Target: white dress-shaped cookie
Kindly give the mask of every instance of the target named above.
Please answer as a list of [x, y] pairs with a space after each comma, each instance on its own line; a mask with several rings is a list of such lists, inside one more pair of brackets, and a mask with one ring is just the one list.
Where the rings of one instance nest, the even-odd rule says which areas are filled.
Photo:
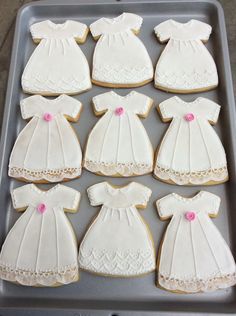
[[182, 93], [188, 93], [212, 89], [218, 85], [218, 76], [215, 62], [207, 49], [203, 43], [208, 40], [212, 30], [211, 26], [198, 20], [191, 20], [186, 23], [180, 23], [173, 20], [168, 20], [155, 27], [155, 32], [158, 38], [162, 42], [168, 42], [157, 63], [155, 74], [155, 86], [160, 89]]
[[137, 116], [146, 117], [152, 104], [152, 99], [142, 94], [133, 91], [123, 97], [111, 91], [97, 96], [93, 98], [95, 113], [98, 115], [105, 114], [94, 127], [90, 134], [88, 139], [84, 161], [84, 167], [92, 172], [110, 176], [125, 176], [140, 175], [148, 173], [153, 170], [153, 149], [145, 129], [141, 122]]
[[123, 187], [116, 188], [105, 182], [92, 185], [88, 190], [88, 194], [91, 205], [95, 206], [102, 205], [101, 211], [88, 230], [80, 246], [79, 255], [79, 267], [92, 272], [105, 275], [127, 277], [136, 276], [148, 273], [155, 269], [155, 257], [152, 238], [145, 223], [135, 207], [145, 208], [151, 194], [151, 190], [140, 184], [133, 182]]
[[79, 204], [80, 196], [79, 192], [71, 188], [59, 184], [55, 186], [47, 191], [42, 191], [33, 184], [29, 184], [13, 190], [12, 195], [12, 199], [14, 208], [20, 211], [26, 210], [16, 222], [9, 232], [3, 245], [0, 255], [0, 278], [6, 280], [29, 286], [50, 286], [67, 284], [78, 280], [77, 245], [76, 239], [71, 225], [64, 212], [76, 212]]
[[22, 87], [25, 92], [33, 94], [49, 95], [70, 94], [75, 94], [80, 93], [91, 88], [91, 84], [89, 66], [85, 56], [76, 42], [81, 43], [85, 41], [88, 31], [88, 29], [86, 25], [76, 21], [67, 20], [64, 24], [56, 24], [48, 20], [31, 25], [30, 31], [34, 41], [39, 44], [38, 45], [31, 56], [26, 66], [22, 76]]
[[71, 97], [64, 95], [59, 96], [56, 99], [50, 100], [38, 95], [26, 98], [21, 101], [21, 111], [23, 119], [33, 118], [30, 121], [19, 134], [12, 151], [9, 164], [9, 176], [22, 179], [28, 181], [39, 182], [55, 182], [78, 177], [81, 173], [81, 165], [82, 155], [80, 145], [77, 136], [67, 120], [74, 121], [78, 120], [82, 105], [79, 101]]
[[168, 195], [157, 201], [157, 207], [160, 217], [164, 220], [171, 217], [171, 220], [166, 230], [159, 255], [158, 277], [157, 284], [166, 289], [172, 291], [181, 291], [189, 293], [210, 291], [231, 286], [236, 283], [236, 275], [235, 262], [228, 246], [220, 233], [209, 217], [214, 217], [217, 215], [220, 203], [220, 198], [210, 192], [202, 191], [192, 198], [185, 198], [173, 193]]
[[90, 29], [92, 34], [95, 39], [99, 39], [94, 51], [92, 75], [92, 81], [96, 84], [104, 86], [121, 87], [133, 87], [145, 84], [153, 79], [153, 66], [151, 60], [145, 47], [141, 41], [136, 35], [140, 30], [142, 22], [142, 18], [136, 14], [124, 13], [115, 18], [102, 18], [91, 24]]
[[221, 142], [218, 136], [210, 124], [216, 124], [219, 114], [220, 106], [214, 102], [201, 97], [192, 102], [185, 102], [177, 97], [173, 97], [163, 102], [159, 105], [159, 111], [161, 114], [163, 121], [171, 121], [170, 125], [162, 141], [157, 153], [154, 171], [155, 176], [160, 179], [167, 182], [179, 184], [197, 184], [220, 183], [228, 180], [227, 164], [225, 152]]

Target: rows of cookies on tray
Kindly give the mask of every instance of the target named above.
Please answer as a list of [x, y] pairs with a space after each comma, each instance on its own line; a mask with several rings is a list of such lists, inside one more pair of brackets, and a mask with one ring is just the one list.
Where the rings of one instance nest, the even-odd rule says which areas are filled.
[[[111, 88], [134, 87], [144, 85], [154, 80], [156, 88], [175, 93], [191, 93], [213, 89], [219, 84], [215, 62], [203, 43], [208, 40], [211, 33], [211, 26], [197, 20], [181, 23], [174, 20], [167, 20], [153, 28], [159, 40], [167, 43], [157, 63], [155, 73], [148, 53], [144, 45], [137, 36], [143, 20], [140, 16], [130, 13], [124, 13], [114, 18], [101, 18], [89, 26], [92, 36], [98, 41], [94, 51], [91, 79], [87, 59], [77, 44], [85, 41], [89, 30], [86, 25], [77, 21], [68, 20], [59, 25], [48, 20], [31, 25], [30, 30], [34, 42], [38, 44], [25, 67], [22, 77], [22, 86], [24, 93], [35, 94], [20, 101], [22, 119], [31, 119], [18, 136], [11, 153], [8, 172], [10, 177], [31, 183], [12, 190], [11, 195], [14, 208], [25, 213], [16, 221], [6, 238], [0, 254], [0, 278], [27, 286], [54, 286], [67, 284], [79, 280], [79, 268], [104, 276], [127, 277], [141, 276], [157, 269], [157, 286], [173, 292], [190, 293], [210, 291], [231, 286], [236, 283], [235, 262], [228, 246], [210, 218], [217, 215], [220, 205], [220, 196], [202, 190], [193, 197], [185, 198], [173, 192], [157, 200], [156, 205], [161, 220], [170, 219], [156, 259], [152, 234], [137, 209], [146, 207], [152, 192], [149, 188], [134, 181], [120, 187], [104, 182], [97, 183], [86, 189], [91, 206], [101, 206], [101, 210], [84, 236], [79, 248], [72, 228], [64, 212], [77, 212], [81, 194], [76, 190], [59, 183], [45, 192], [33, 183], [66, 181], [79, 177], [83, 167], [95, 174], [115, 177], [140, 176], [152, 172], [158, 180], [177, 185], [214, 185], [228, 180], [227, 162], [223, 145], [211, 125], [217, 122], [221, 106], [206, 98], [198, 97], [194, 102], [187, 102], [176, 96], [166, 99], [156, 107], [163, 121], [171, 123], [154, 156], [154, 152], [148, 135], [140, 119], [148, 115], [153, 102], [151, 98], [134, 90], [123, 97], [111, 90], [96, 96], [92, 99], [95, 115], [101, 116], [89, 134], [86, 146], [82, 152], [76, 133], [68, 121], [78, 122], [82, 107], [81, 102], [70, 95], [86, 92], [93, 84]], [[50, 100], [44, 96], [59, 96]]]

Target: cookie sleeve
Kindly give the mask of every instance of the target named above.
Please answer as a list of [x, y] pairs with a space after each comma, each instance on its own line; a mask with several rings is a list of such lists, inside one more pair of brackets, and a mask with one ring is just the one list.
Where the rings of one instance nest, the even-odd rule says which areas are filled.
[[132, 188], [130, 192], [130, 197], [134, 205], [142, 207], [146, 207], [152, 193], [151, 189], [141, 184], [134, 182], [132, 184]]
[[94, 105], [94, 110], [97, 114], [101, 114], [105, 112], [111, 105], [111, 96], [110, 92], [108, 92], [96, 96], [92, 99], [93, 107]]
[[132, 108], [134, 113], [141, 116], [146, 117], [148, 114], [151, 108], [153, 101], [151, 98], [143, 94], [133, 91], [132, 106], [131, 104], [130, 109]]
[[96, 21], [91, 24], [89, 28], [90, 28], [90, 31], [93, 37], [96, 39], [103, 34], [104, 30], [104, 23], [103, 19], [100, 19]]
[[61, 187], [59, 191], [59, 197], [62, 205], [65, 211], [69, 212], [73, 212], [72, 213], [77, 211], [79, 206], [80, 198], [81, 197], [80, 192], [79, 192], [76, 190], [63, 185], [61, 185]]
[[78, 119], [80, 113], [82, 109], [82, 103], [78, 100], [72, 97], [65, 95], [64, 94], [60, 101], [61, 103], [61, 112], [69, 118], [67, 119], [74, 120]]
[[107, 183], [103, 182], [101, 183], [95, 184], [89, 187], [87, 190], [88, 197], [91, 205], [93, 206], [97, 206], [103, 204], [105, 200], [106, 196], [107, 193], [105, 188], [106, 184]]
[[81, 23], [77, 21], [68, 20], [67, 23], [67, 28], [69, 35], [80, 41], [82, 40], [85, 41], [87, 35], [88, 29], [87, 25], [83, 23]]
[[20, 209], [24, 210], [25, 209], [29, 206], [30, 202], [31, 195], [32, 191], [31, 190], [31, 184], [27, 184], [27, 185], [22, 186], [12, 190], [11, 193], [11, 195], [13, 206], [16, 209]]
[[173, 207], [173, 199], [172, 194], [170, 194], [156, 201], [156, 205], [158, 213], [161, 219], [165, 220], [166, 219], [172, 216], [174, 212]]
[[175, 97], [172, 97], [160, 103], [158, 107], [158, 111], [159, 111], [163, 120], [169, 120], [173, 118], [174, 114], [175, 106], [176, 106]]
[[40, 105], [39, 107], [40, 100], [40, 96], [36, 95], [26, 98], [21, 100], [20, 102], [21, 114], [23, 119], [28, 119], [32, 117], [40, 112]]
[[207, 212], [209, 216], [217, 216], [219, 209], [221, 201], [220, 197], [210, 192], [206, 192], [206, 191], [204, 192], [205, 198], [205, 203], [208, 207]]
[[40, 21], [42, 22], [34, 23], [34, 24], [30, 26], [30, 32], [33, 39], [34, 40], [39, 40], [43, 38], [47, 37], [50, 31], [48, 25], [48, 21]]
[[194, 20], [194, 26], [195, 30], [199, 35], [199, 39], [205, 42], [208, 41], [209, 38], [212, 31], [212, 27], [208, 24], [197, 20]]
[[126, 22], [128, 26], [129, 24], [130, 29], [134, 31], [134, 32], [138, 32], [140, 29], [142, 25], [143, 19], [141, 16], [131, 13], [124, 13], [125, 24]]
[[221, 106], [216, 103], [215, 102], [205, 98], [200, 97], [199, 100], [201, 104], [202, 102], [202, 107], [200, 107], [199, 111], [201, 111], [200, 114], [204, 116], [207, 120], [214, 124], [217, 123], [221, 107]]
[[165, 42], [169, 40], [171, 36], [171, 20], [168, 20], [161, 23], [154, 28], [154, 31], [157, 37], [160, 42]]

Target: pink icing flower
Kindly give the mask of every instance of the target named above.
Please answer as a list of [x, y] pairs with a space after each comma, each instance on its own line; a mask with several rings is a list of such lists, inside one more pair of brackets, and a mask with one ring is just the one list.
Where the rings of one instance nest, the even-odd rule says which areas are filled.
[[45, 114], [44, 112], [43, 119], [48, 122], [53, 120], [53, 115], [51, 113], [47, 112]]
[[196, 213], [193, 211], [187, 211], [185, 214], [185, 216], [186, 220], [191, 221], [195, 220], [196, 216]]
[[187, 113], [184, 117], [185, 120], [189, 122], [194, 120], [195, 117], [193, 113]]
[[115, 114], [118, 116], [120, 116], [124, 114], [124, 108], [122, 107], [117, 107], [115, 110]]
[[47, 208], [45, 204], [43, 203], [39, 203], [37, 207], [37, 211], [42, 214], [46, 211]]

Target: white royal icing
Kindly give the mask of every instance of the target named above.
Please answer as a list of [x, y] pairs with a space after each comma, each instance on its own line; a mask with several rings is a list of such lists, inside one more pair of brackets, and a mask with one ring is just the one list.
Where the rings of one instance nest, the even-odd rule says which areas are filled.
[[[186, 102], [175, 96], [163, 102], [159, 105], [159, 109], [164, 120], [172, 120], [158, 150], [156, 161], [154, 169], [154, 174], [159, 178], [165, 180], [171, 180], [177, 184], [203, 184], [210, 181], [222, 182], [228, 179], [228, 175], [226, 157], [225, 151], [219, 138], [210, 124], [210, 123], [216, 123], [220, 110], [220, 106], [214, 102], [208, 99], [200, 97], [192, 102]], [[194, 114], [194, 119], [189, 122], [185, 120], [185, 115], [189, 113]]]
[[[228, 246], [218, 230], [209, 217], [217, 215], [220, 203], [220, 198], [210, 192], [202, 191], [192, 198], [184, 198], [174, 193], [168, 195], [157, 201], [157, 207], [160, 217], [164, 219], [172, 217], [165, 233], [163, 243], [161, 248], [158, 275], [158, 283], [164, 288], [168, 290], [189, 292], [210, 291], [231, 286], [236, 283], [235, 262]], [[186, 218], [186, 212], [195, 212], [195, 218], [191, 221]]]
[[91, 88], [90, 74], [89, 67], [87, 60], [80, 48], [76, 43], [76, 39], [79, 40], [85, 37], [87, 32], [87, 26], [79, 22], [68, 20], [64, 23], [60, 24], [56, 24], [51, 21], [47, 20], [32, 25], [30, 29], [33, 39], [40, 40], [40, 42], [29, 59], [22, 76], [22, 86], [24, 91], [29, 93], [46, 95], [73, 94], [79, 93]]
[[[12, 199], [14, 208], [19, 209], [27, 209], [16, 222], [9, 232], [3, 245], [0, 255], [0, 278], [13, 282], [17, 282], [23, 285], [34, 286], [34, 285], [51, 286], [57, 284], [67, 284], [78, 280], [77, 243], [71, 225], [63, 211], [74, 212], [78, 209], [80, 197], [80, 193], [73, 189], [59, 184], [45, 192], [39, 189], [33, 184], [27, 184], [12, 191]], [[46, 210], [42, 213], [38, 211], [38, 206], [44, 203]]]
[[[100, 172], [105, 175], [114, 175], [119, 174], [123, 176], [141, 175], [152, 171], [153, 167], [153, 149], [145, 129], [137, 115], [143, 116], [147, 115], [151, 105], [152, 99], [140, 93], [133, 91], [124, 97], [119, 95], [112, 91], [98, 95], [92, 99], [96, 113], [102, 114], [106, 112], [102, 118], [97, 123], [94, 127], [89, 136], [86, 149], [84, 161], [84, 167], [93, 172]], [[116, 109], [122, 107], [123, 111], [123, 115], [116, 115]]]
[[208, 41], [212, 29], [210, 25], [197, 20], [191, 20], [186, 23], [180, 23], [173, 20], [168, 20], [155, 27], [154, 31], [161, 42], [168, 42], [157, 63], [155, 74], [155, 86], [165, 89], [181, 90], [185, 91], [201, 89], [207, 89], [218, 85], [218, 76], [216, 66], [214, 61], [208, 50], [207, 50], [202, 41]]
[[[61, 181], [64, 179], [71, 179], [77, 177], [81, 174], [81, 165], [82, 155], [80, 145], [77, 136], [67, 120], [73, 120], [77, 118], [81, 110], [82, 104], [77, 100], [64, 94], [52, 100], [37, 95], [21, 100], [21, 110], [23, 119], [27, 119], [32, 118], [18, 136], [12, 151], [9, 164], [9, 176], [17, 178], [23, 178], [30, 181], [34, 181], [45, 180], [51, 182]], [[52, 115], [52, 121], [45, 121], [44, 116], [47, 112]]]
[[152, 239], [144, 222], [136, 209], [135, 205], [145, 207], [151, 195], [151, 190], [143, 185], [133, 182], [121, 188], [115, 188], [106, 182], [102, 182], [91, 186], [88, 190], [88, 195], [92, 206], [103, 205], [98, 215], [88, 230], [81, 244], [79, 251], [79, 267], [97, 273], [115, 276], [124, 276], [124, 277], [141, 275], [155, 270], [155, 258]]
[[92, 79], [98, 81], [105, 83], [118, 84], [138, 84], [153, 78], [153, 66], [151, 60], [145, 47], [139, 38], [134, 33], [140, 30], [142, 22], [142, 18], [136, 14], [124, 13], [115, 18], [102, 18], [91, 24], [90, 27], [91, 32], [94, 38], [99, 38], [98, 42], [95, 48], [93, 62]]

